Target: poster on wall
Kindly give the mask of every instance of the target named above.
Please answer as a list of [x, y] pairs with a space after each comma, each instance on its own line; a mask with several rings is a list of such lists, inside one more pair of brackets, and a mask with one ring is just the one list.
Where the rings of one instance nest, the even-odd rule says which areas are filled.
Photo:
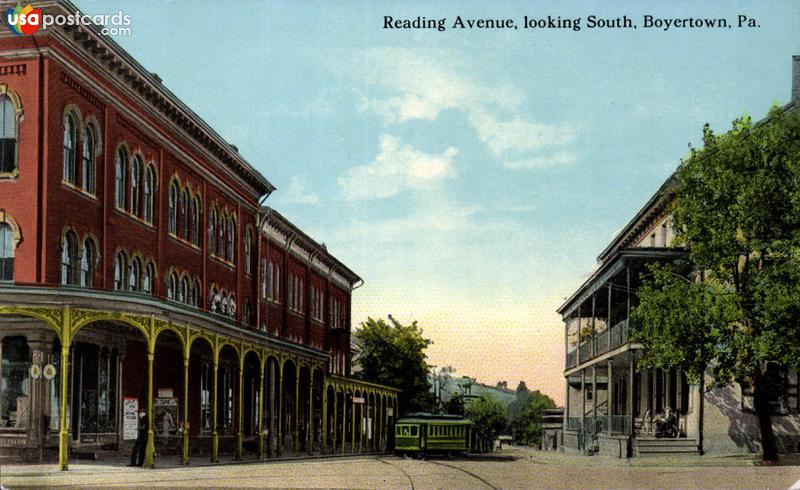
[[138, 420], [138, 399], [134, 397], [125, 397], [123, 401], [123, 440], [134, 440], [137, 438]]
[[153, 404], [153, 417], [154, 415], [153, 428], [156, 436], [163, 436], [176, 435], [179, 421], [178, 416], [178, 405], [177, 398], [173, 397], [158, 397]]

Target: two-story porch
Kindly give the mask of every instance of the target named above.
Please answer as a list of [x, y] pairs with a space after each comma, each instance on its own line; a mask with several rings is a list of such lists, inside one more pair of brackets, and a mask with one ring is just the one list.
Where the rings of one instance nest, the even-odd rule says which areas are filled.
[[623, 457], [665, 452], [678, 453], [697, 452], [694, 394], [679, 368], [664, 369], [644, 368], [637, 366], [644, 346], [630, 340], [630, 310], [637, 305], [635, 292], [641, 284], [641, 276], [649, 262], [672, 259], [680, 255], [678, 250], [662, 248], [637, 248], [619, 251], [613, 259], [601, 265], [580, 288], [560, 309], [565, 325], [565, 403], [562, 447], [566, 450]]

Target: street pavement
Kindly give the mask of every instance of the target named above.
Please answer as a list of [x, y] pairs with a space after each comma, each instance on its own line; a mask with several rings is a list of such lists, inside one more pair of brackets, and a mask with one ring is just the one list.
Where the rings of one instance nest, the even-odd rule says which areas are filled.
[[41, 488], [45, 487], [76, 488], [111, 487], [128, 488], [360, 488], [425, 490], [430, 489], [462, 489], [603, 488], [755, 488], [788, 489], [800, 480], [800, 461], [790, 461], [793, 465], [767, 467], [754, 465], [753, 457], [711, 459], [702, 457], [658, 461], [612, 460], [595, 457], [540, 452], [526, 448], [511, 447], [489, 456], [464, 458], [409, 459], [392, 456], [370, 456], [193, 467], [177, 466], [153, 469], [130, 468], [120, 464], [71, 464], [69, 472], [61, 472], [53, 465], [3, 465], [0, 469], [0, 485], [6, 488]]

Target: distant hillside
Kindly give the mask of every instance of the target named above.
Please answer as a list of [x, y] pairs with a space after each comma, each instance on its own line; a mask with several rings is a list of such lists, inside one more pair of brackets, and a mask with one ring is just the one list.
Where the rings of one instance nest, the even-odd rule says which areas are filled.
[[458, 377], [447, 374], [441, 375], [437, 379], [429, 373], [428, 380], [432, 387], [432, 393], [441, 397], [441, 403], [445, 403], [451, 399], [455, 395], [460, 394], [468, 398], [473, 397], [478, 398], [484, 396], [491, 396], [502, 402], [506, 406], [515, 398], [515, 391], [511, 389], [488, 385], [476, 382], [471, 378], [464, 376]]

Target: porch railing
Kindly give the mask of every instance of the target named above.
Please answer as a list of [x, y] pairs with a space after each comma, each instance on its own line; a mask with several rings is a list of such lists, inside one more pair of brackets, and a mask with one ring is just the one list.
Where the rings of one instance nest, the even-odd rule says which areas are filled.
[[567, 368], [571, 368], [576, 366], [577, 364], [577, 350], [573, 350], [567, 353], [566, 366]]
[[[632, 423], [632, 417], [628, 415], [616, 415], [612, 416], [606, 415], [600, 415], [595, 417], [585, 416], [585, 431], [589, 434], [595, 435], [601, 433], [622, 434], [629, 434]], [[568, 421], [575, 424], [574, 430], [580, 430], [581, 422], [581, 418], [575, 418], [576, 422]]]
[[578, 365], [578, 358], [582, 363], [627, 343], [629, 335], [629, 321], [626, 319], [615, 324], [609, 329], [598, 334], [592, 339], [587, 340], [580, 344], [578, 348], [567, 353], [566, 364], [567, 369], [574, 367]]

